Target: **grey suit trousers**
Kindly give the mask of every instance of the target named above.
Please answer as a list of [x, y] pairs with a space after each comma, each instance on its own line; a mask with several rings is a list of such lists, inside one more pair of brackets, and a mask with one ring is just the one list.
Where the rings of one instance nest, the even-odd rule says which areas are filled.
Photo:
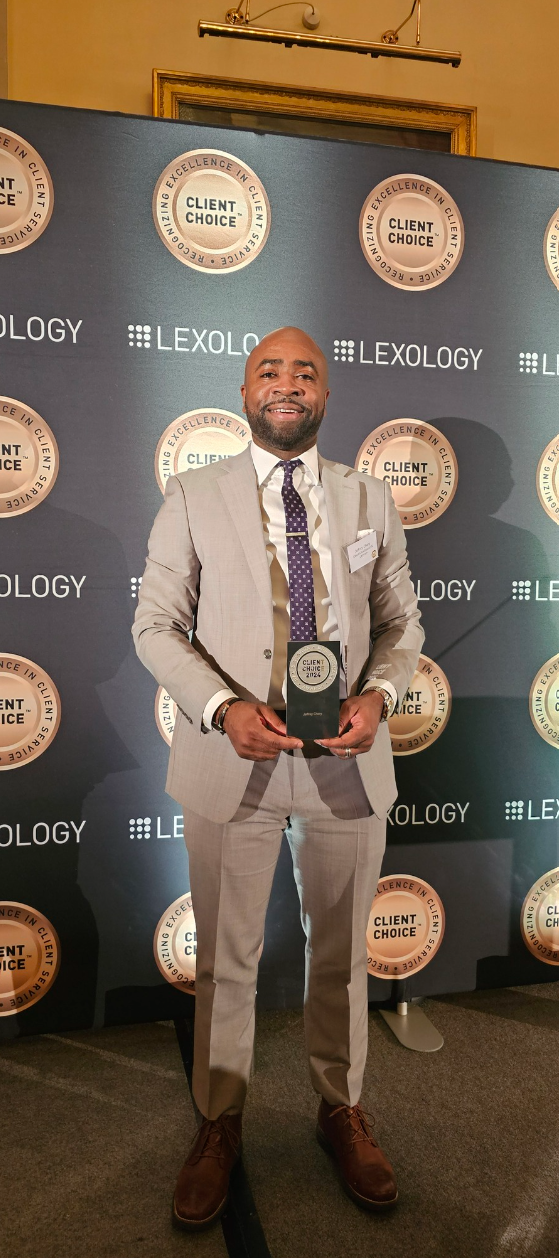
[[253, 1051], [255, 996], [259, 950], [263, 939], [266, 911], [283, 832], [287, 833], [301, 905], [301, 918], [306, 937], [305, 1034], [311, 1081], [316, 1091], [332, 1104], [354, 1105], [359, 1101], [367, 1048], [367, 986], [366, 927], [378, 880], [385, 843], [385, 821], [376, 817], [365, 793], [355, 759], [339, 759], [320, 747], [307, 745], [304, 749], [281, 753], [274, 761], [255, 762], [242, 802], [230, 822], [218, 823], [184, 809], [185, 839], [189, 855], [191, 891], [197, 931], [196, 1003], [193, 1092], [202, 1115], [213, 1119], [223, 1112], [239, 1112], [244, 1104]]

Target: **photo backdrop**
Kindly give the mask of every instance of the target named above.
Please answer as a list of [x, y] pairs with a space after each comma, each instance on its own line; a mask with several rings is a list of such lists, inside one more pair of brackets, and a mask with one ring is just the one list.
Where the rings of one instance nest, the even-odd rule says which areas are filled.
[[[438, 154], [198, 127], [173, 122], [4, 101], [0, 120], [0, 1035], [170, 1017], [185, 1010], [194, 975], [195, 938], [181, 810], [163, 791], [174, 707], [136, 659], [130, 634], [149, 533], [168, 474], [236, 453], [248, 439], [239, 390], [246, 356], [261, 337], [282, 323], [301, 325], [322, 345], [330, 363], [331, 395], [319, 442], [323, 455], [389, 479], [407, 532], [410, 561], [426, 632], [424, 653], [401, 713], [391, 721], [400, 797], [389, 815], [380, 912], [372, 914], [369, 935], [371, 1000], [390, 994], [383, 977], [416, 973], [414, 995], [550, 980], [558, 975], [559, 592], [557, 470], [559, 462], [559, 172]], [[289, 855], [285, 848], [278, 863], [260, 968], [259, 1000], [270, 1007], [302, 1002], [303, 944]], [[403, 945], [399, 921], [412, 893], [431, 902], [424, 929]]]

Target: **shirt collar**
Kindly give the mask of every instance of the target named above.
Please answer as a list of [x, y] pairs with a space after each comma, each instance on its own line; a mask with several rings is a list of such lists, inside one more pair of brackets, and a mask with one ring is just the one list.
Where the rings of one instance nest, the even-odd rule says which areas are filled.
[[[277, 456], [252, 442], [250, 446], [251, 454], [257, 477], [259, 487], [270, 475], [279, 462]], [[320, 482], [320, 473], [317, 446], [315, 444], [300, 455], [294, 456], [300, 459], [310, 474], [311, 480], [315, 483]]]

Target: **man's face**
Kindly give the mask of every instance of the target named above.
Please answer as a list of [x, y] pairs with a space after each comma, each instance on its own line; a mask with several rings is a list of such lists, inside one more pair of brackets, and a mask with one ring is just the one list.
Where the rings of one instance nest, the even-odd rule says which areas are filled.
[[323, 355], [313, 341], [304, 334], [280, 333], [265, 338], [252, 352], [247, 363], [244, 385], [241, 390], [246, 414], [253, 434], [263, 445], [287, 452], [309, 448], [314, 442], [324, 414], [328, 391], [326, 387], [327, 369]]

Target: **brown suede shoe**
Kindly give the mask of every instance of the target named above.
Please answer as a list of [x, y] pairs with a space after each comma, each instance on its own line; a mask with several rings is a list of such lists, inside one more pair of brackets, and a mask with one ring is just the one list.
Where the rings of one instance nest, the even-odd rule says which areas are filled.
[[200, 1230], [219, 1218], [226, 1206], [228, 1194], [230, 1173], [241, 1153], [241, 1134], [242, 1114], [223, 1114], [216, 1120], [204, 1120], [178, 1177], [173, 1200], [173, 1221], [176, 1226], [186, 1230]]
[[335, 1160], [343, 1188], [356, 1203], [369, 1210], [385, 1210], [394, 1206], [399, 1198], [393, 1169], [373, 1137], [365, 1115], [360, 1106], [330, 1105], [322, 1098], [318, 1113], [317, 1136], [320, 1144]]

